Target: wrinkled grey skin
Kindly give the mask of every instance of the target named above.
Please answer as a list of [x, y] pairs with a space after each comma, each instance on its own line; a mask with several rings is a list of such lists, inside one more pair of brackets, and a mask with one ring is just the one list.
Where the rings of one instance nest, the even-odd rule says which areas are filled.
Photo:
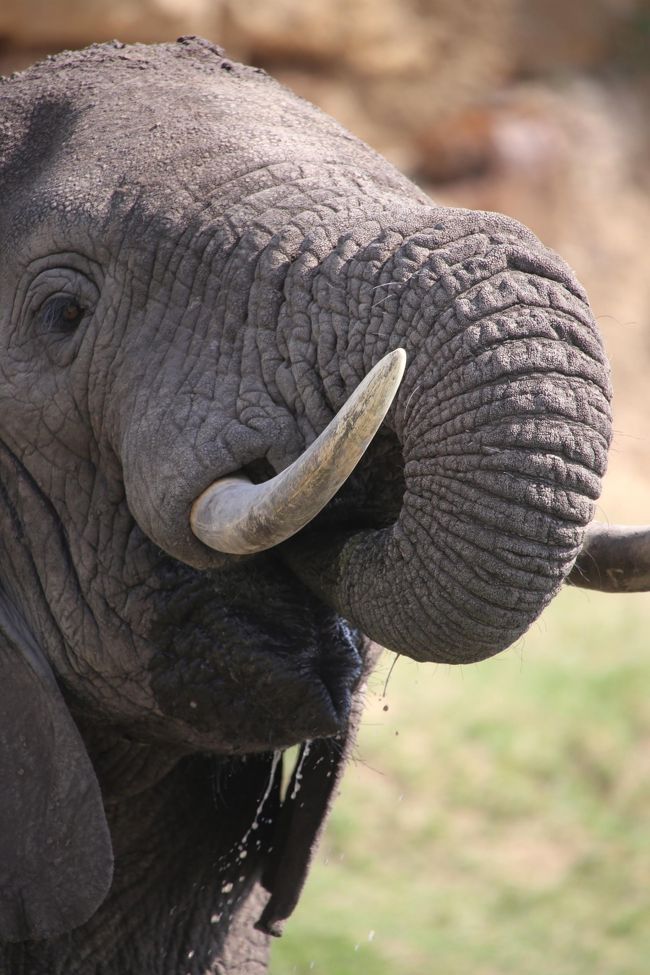
[[[0, 84], [0, 773], [5, 801], [0, 817], [0, 972], [4, 975], [127, 975], [264, 971], [268, 937], [293, 907], [349, 741], [369, 651], [359, 632], [418, 659], [469, 663], [511, 645], [556, 593], [575, 559], [598, 492], [610, 437], [608, 370], [584, 293], [565, 264], [519, 224], [500, 215], [439, 208], [368, 148], [260, 72], [226, 61], [211, 44], [187, 39], [158, 47], [108, 45], [58, 57]], [[373, 365], [396, 346], [409, 354], [405, 378], [383, 429], [354, 476], [314, 524], [276, 551], [244, 559], [212, 553], [190, 533], [190, 504], [214, 478], [243, 469], [260, 481], [289, 464], [313, 441]], [[303, 790], [282, 806], [272, 752], [315, 739], [303, 768]], [[266, 889], [275, 892], [257, 929]]]

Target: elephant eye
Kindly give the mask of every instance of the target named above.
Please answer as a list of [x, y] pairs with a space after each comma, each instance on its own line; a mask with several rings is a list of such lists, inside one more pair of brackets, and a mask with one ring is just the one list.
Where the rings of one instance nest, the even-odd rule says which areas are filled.
[[86, 310], [77, 299], [69, 295], [59, 294], [48, 299], [41, 307], [38, 314], [42, 328], [46, 332], [55, 332], [68, 334], [74, 331], [85, 317]]

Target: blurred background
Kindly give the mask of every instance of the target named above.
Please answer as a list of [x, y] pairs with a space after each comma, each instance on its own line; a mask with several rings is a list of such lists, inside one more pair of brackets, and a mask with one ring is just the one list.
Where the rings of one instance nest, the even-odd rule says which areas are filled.
[[[492, 661], [466, 668], [419, 666], [386, 653], [371, 683], [365, 724], [317, 865], [284, 938], [274, 946], [273, 974], [392, 975], [647, 975], [650, 956], [650, 595], [619, 597], [565, 591], [519, 644]], [[223, 45], [231, 56], [263, 67], [379, 150], [442, 203], [505, 212], [523, 221], [570, 262], [586, 287], [612, 363], [616, 434], [599, 519], [650, 522], [650, 0], [0, 0], [0, 74], [17, 70], [50, 52], [109, 39], [152, 42], [198, 33]]]

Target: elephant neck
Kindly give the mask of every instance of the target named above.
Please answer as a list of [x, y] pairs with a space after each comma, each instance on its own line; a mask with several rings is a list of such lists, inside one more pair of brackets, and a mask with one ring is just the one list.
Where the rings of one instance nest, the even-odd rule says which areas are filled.
[[[0, 975], [127, 975], [150, 972], [160, 975], [203, 975], [208, 971], [245, 972], [266, 969], [267, 937], [252, 928], [261, 912], [265, 895], [256, 881], [266, 852], [263, 823], [256, 835], [262, 843], [245, 846], [242, 841], [259, 803], [258, 791], [268, 771], [258, 758], [219, 768], [213, 758], [194, 756], [177, 760], [175, 767], [155, 784], [137, 793], [105, 800], [115, 855], [114, 883], [108, 898], [86, 925], [51, 941], [6, 945], [0, 948]], [[243, 950], [247, 958], [240, 959], [238, 953]]]

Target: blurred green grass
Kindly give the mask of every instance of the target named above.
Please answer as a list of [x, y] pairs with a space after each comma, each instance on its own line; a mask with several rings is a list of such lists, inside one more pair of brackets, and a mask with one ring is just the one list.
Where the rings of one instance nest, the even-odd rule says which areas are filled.
[[348, 769], [320, 854], [298, 908], [272, 953], [272, 975], [429, 975], [648, 975], [650, 960], [650, 596], [613, 597], [565, 589], [526, 636], [508, 652], [478, 665], [457, 668], [416, 664], [399, 657], [389, 677], [393, 655], [385, 654], [370, 686], [366, 715], [353, 766]]

